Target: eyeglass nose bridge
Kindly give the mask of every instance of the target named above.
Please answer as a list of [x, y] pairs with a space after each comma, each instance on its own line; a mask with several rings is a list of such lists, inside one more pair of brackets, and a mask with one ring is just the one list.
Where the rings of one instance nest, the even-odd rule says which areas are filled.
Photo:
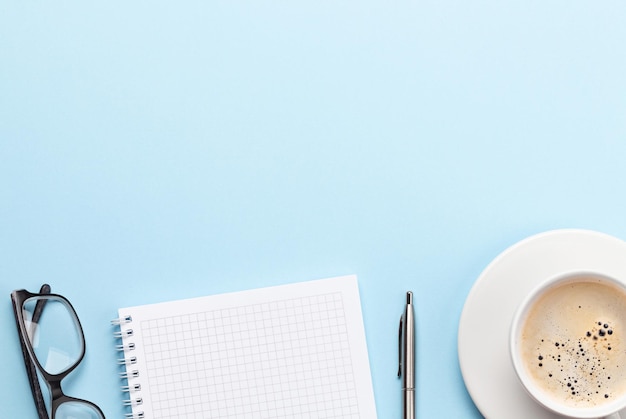
[[63, 377], [53, 378], [46, 380], [47, 385], [49, 389], [52, 399], [53, 400], [59, 399], [65, 395], [62, 390], [62, 388], [61, 383], [64, 377], [63, 375]]

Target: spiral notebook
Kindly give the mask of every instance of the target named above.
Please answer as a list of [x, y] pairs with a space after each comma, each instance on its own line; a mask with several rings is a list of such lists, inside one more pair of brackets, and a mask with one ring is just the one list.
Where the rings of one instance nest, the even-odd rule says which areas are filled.
[[166, 419], [294, 418], [376, 419], [376, 412], [356, 275], [258, 289], [119, 309], [116, 336], [119, 340], [121, 372], [128, 410], [127, 418]]

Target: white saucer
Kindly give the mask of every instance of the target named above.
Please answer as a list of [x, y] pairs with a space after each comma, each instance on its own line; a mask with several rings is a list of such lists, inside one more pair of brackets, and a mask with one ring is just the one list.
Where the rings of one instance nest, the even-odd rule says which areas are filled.
[[[611, 276], [626, 277], [626, 242], [605, 234], [586, 230], [555, 230], [530, 237], [512, 246], [497, 257], [481, 274], [468, 295], [460, 320], [458, 335], [458, 354], [461, 371], [467, 388], [478, 409], [486, 418], [528, 419], [561, 418], [544, 409], [530, 398], [518, 382], [509, 357], [508, 338], [510, 323], [515, 312], [523, 297], [543, 279], [571, 270], [592, 270]], [[626, 409], [621, 412], [624, 418]]]

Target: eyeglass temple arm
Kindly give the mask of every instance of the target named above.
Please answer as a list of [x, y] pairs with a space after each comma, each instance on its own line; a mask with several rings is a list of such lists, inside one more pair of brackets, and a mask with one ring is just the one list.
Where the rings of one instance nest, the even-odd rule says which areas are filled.
[[[36, 324], [38, 323], [47, 300], [41, 299], [37, 301], [32, 317], [32, 324]], [[40, 294], [50, 294], [52, 288], [47, 284], [43, 284], [40, 290]]]
[[[24, 336], [20, 341], [24, 362], [31, 389], [38, 414], [39, 419], [49, 419], [42, 392], [38, 380], [36, 368], [29, 354], [25, 341], [28, 337]], [[39, 300], [36, 305], [33, 313], [31, 326], [37, 324], [45, 306], [45, 300]], [[52, 291], [48, 284], [43, 284], [40, 290], [40, 294], [48, 294]], [[14, 310], [22, 309], [17, 307], [15, 301], [13, 301]]]
[[25, 366], [36, 407], [38, 413], [39, 419], [49, 419], [41, 389], [38, 380], [36, 368], [31, 360], [26, 347], [25, 343], [21, 340], [21, 344]]

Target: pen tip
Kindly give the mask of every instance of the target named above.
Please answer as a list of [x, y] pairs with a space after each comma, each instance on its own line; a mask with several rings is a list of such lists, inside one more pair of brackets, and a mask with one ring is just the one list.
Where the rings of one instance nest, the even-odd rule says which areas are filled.
[[410, 291], [408, 291], [407, 294], [407, 304], [412, 304], [413, 302], [413, 293]]

